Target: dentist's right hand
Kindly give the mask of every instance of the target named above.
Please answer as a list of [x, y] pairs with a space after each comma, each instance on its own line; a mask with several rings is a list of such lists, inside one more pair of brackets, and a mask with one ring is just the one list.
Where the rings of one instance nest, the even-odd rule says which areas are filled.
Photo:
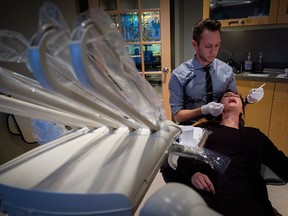
[[223, 104], [214, 102], [210, 102], [210, 103], [201, 106], [201, 111], [203, 115], [205, 115], [209, 114], [215, 117], [219, 116], [223, 112], [224, 106]]
[[191, 182], [197, 189], [206, 191], [215, 194], [215, 191], [213, 183], [210, 180], [208, 176], [200, 172], [196, 172], [191, 178]]

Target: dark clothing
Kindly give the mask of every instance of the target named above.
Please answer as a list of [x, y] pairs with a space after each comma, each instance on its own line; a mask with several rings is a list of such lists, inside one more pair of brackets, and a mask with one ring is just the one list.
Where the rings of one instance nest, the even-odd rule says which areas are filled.
[[[249, 192], [252, 190], [251, 183], [248, 176], [243, 154], [242, 152], [240, 138], [239, 129], [231, 128], [219, 125], [213, 129], [213, 133], [210, 135], [210, 139], [207, 140], [205, 147], [212, 150], [216, 152], [220, 152], [225, 155], [230, 157], [230, 162], [225, 172], [225, 175], [222, 175], [216, 172], [213, 172], [211, 178], [214, 177], [213, 182], [215, 187], [220, 191], [226, 193], [236, 193]], [[219, 145], [219, 140], [221, 142]]]
[[215, 195], [211, 193], [194, 188], [190, 182], [188, 185], [195, 189], [205, 200], [209, 206], [226, 216], [232, 216], [243, 215], [248, 216], [252, 215], [263, 216], [274, 216], [274, 210], [269, 200], [266, 185], [261, 173], [261, 164], [268, 166], [276, 173], [281, 176], [286, 180], [288, 179], [288, 159], [283, 152], [279, 151], [269, 139], [269, 138], [257, 129], [249, 127], [243, 127], [236, 129], [210, 123], [204, 125], [208, 130], [214, 132], [208, 136], [205, 148], [218, 152], [230, 157], [231, 160], [223, 176], [211, 168], [208, 164], [188, 158], [179, 157], [177, 171], [180, 172], [191, 182], [191, 178], [194, 173], [199, 172], [207, 175], [213, 183], [216, 193]]

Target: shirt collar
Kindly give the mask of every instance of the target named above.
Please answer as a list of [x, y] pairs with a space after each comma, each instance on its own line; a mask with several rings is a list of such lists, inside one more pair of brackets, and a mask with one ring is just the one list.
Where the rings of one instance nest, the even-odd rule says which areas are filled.
[[[196, 70], [201, 69], [205, 66], [201, 65], [195, 56], [197, 54], [195, 54], [192, 59], [192, 64], [193, 66]], [[213, 68], [214, 63], [215, 59], [214, 59], [212, 63], [206, 66], [211, 66]]]

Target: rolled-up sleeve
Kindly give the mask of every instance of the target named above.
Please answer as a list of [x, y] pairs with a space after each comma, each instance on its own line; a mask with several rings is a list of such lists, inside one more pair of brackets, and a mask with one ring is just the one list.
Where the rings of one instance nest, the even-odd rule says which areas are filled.
[[182, 86], [177, 77], [174, 73], [172, 73], [169, 84], [170, 99], [169, 100], [172, 113], [175, 114], [180, 110], [183, 109], [184, 101], [184, 95], [183, 91]]

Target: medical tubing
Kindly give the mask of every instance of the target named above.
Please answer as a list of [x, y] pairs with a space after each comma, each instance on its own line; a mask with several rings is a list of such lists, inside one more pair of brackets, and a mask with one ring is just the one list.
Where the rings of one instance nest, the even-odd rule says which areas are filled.
[[[94, 49], [98, 54], [98, 58], [102, 60], [102, 63], [113, 78], [125, 93], [132, 97], [128, 101], [128, 103], [133, 104], [136, 109], [141, 109], [143, 114], [152, 117], [153, 114], [155, 120], [161, 121], [165, 118], [163, 114], [162, 104], [160, 99], [152, 87], [144, 78], [139, 75], [134, 63], [128, 53], [122, 37], [113, 23], [111, 19], [107, 14], [100, 10], [91, 10], [81, 16], [85, 18], [81, 20], [81, 26], [89, 25], [93, 23], [95, 34], [87, 41], [95, 39], [89, 45], [94, 47]], [[98, 51], [100, 48], [99, 44], [101, 44], [101, 49], [105, 48], [105, 53], [109, 53], [109, 55], [103, 56]], [[143, 99], [137, 104], [133, 103], [139, 98]]]
[[91, 111], [90, 111], [80, 104], [75, 103], [75, 101], [70, 101], [70, 102], [51, 94], [46, 92], [41, 86], [37, 85], [36, 81], [27, 77], [18, 74], [14, 72], [10, 72], [0, 67], [0, 84], [2, 93], [4, 93], [18, 99], [38, 105], [53, 109], [64, 112], [68, 114], [72, 114], [80, 116], [84, 119], [89, 119], [89, 122], [94, 120], [94, 127], [100, 127], [104, 125], [99, 123], [107, 120], [101, 118]]
[[81, 104], [77, 103], [74, 101], [68, 101], [63, 98], [58, 96], [54, 94], [49, 93], [42, 88], [36, 80], [27, 77], [19, 74], [0, 67], [0, 88], [2, 92], [15, 98], [38, 105], [53, 109], [64, 112], [68, 114], [74, 114], [93, 121], [95, 122], [95, 127], [101, 127], [103, 124], [98, 123], [104, 120], [101, 117], [96, 115], [92, 110], [87, 108]]
[[[119, 127], [119, 122], [133, 129], [137, 129], [140, 127], [130, 122], [126, 121], [121, 117], [116, 114], [112, 111], [95, 102], [95, 98], [91, 94], [81, 87], [78, 83], [74, 82], [69, 82], [68, 78], [69, 77], [62, 77], [64, 82], [64, 83], [58, 83], [58, 80], [54, 77], [50, 67], [48, 66], [48, 62], [49, 54], [45, 53], [46, 44], [47, 40], [53, 35], [53, 29], [49, 29], [44, 33], [40, 32], [41, 38], [40, 40], [36, 35], [36, 39], [39, 39], [39, 45], [33, 46], [29, 48], [29, 59], [31, 67], [35, 76], [40, 83], [48, 90], [60, 93], [63, 96], [77, 101], [91, 108], [96, 111], [101, 115], [108, 119], [110, 119], [110, 123], [107, 122], [104, 124], [110, 127], [115, 128]], [[71, 83], [68, 89], [64, 86], [65, 82]], [[54, 58], [50, 56], [50, 60]]]
[[[152, 122], [141, 114], [139, 110], [135, 110], [135, 108], [130, 106], [125, 100], [125, 96], [113, 82], [95, 63], [93, 64], [89, 61], [88, 52], [86, 48], [85, 38], [86, 34], [84, 32], [82, 41], [73, 41], [70, 46], [70, 50], [71, 54], [72, 62], [73, 65], [79, 80], [84, 85], [95, 90], [99, 94], [105, 95], [104, 94], [108, 95], [107, 100], [116, 102], [119, 107], [127, 113], [127, 115], [132, 117], [138, 120], [147, 126], [152, 130], [159, 130], [159, 125]], [[92, 67], [98, 70], [98, 79], [94, 76], [91, 70], [91, 66]], [[103, 85], [103, 81], [105, 81], [105, 85]], [[88, 28], [85, 32], [86, 32], [90, 29]], [[90, 63], [92, 65], [89, 67]], [[102, 82], [99, 82], [100, 79]], [[109, 88], [106, 87], [109, 86]]]
[[10, 97], [4, 95], [0, 95], [0, 111], [3, 112], [10, 113], [30, 118], [37, 118], [66, 125], [74, 126], [79, 127], [84, 127], [86, 126], [91, 128], [95, 128], [95, 122], [88, 119], [84, 119], [83, 117], [70, 114], [55, 110], [27, 102]]

